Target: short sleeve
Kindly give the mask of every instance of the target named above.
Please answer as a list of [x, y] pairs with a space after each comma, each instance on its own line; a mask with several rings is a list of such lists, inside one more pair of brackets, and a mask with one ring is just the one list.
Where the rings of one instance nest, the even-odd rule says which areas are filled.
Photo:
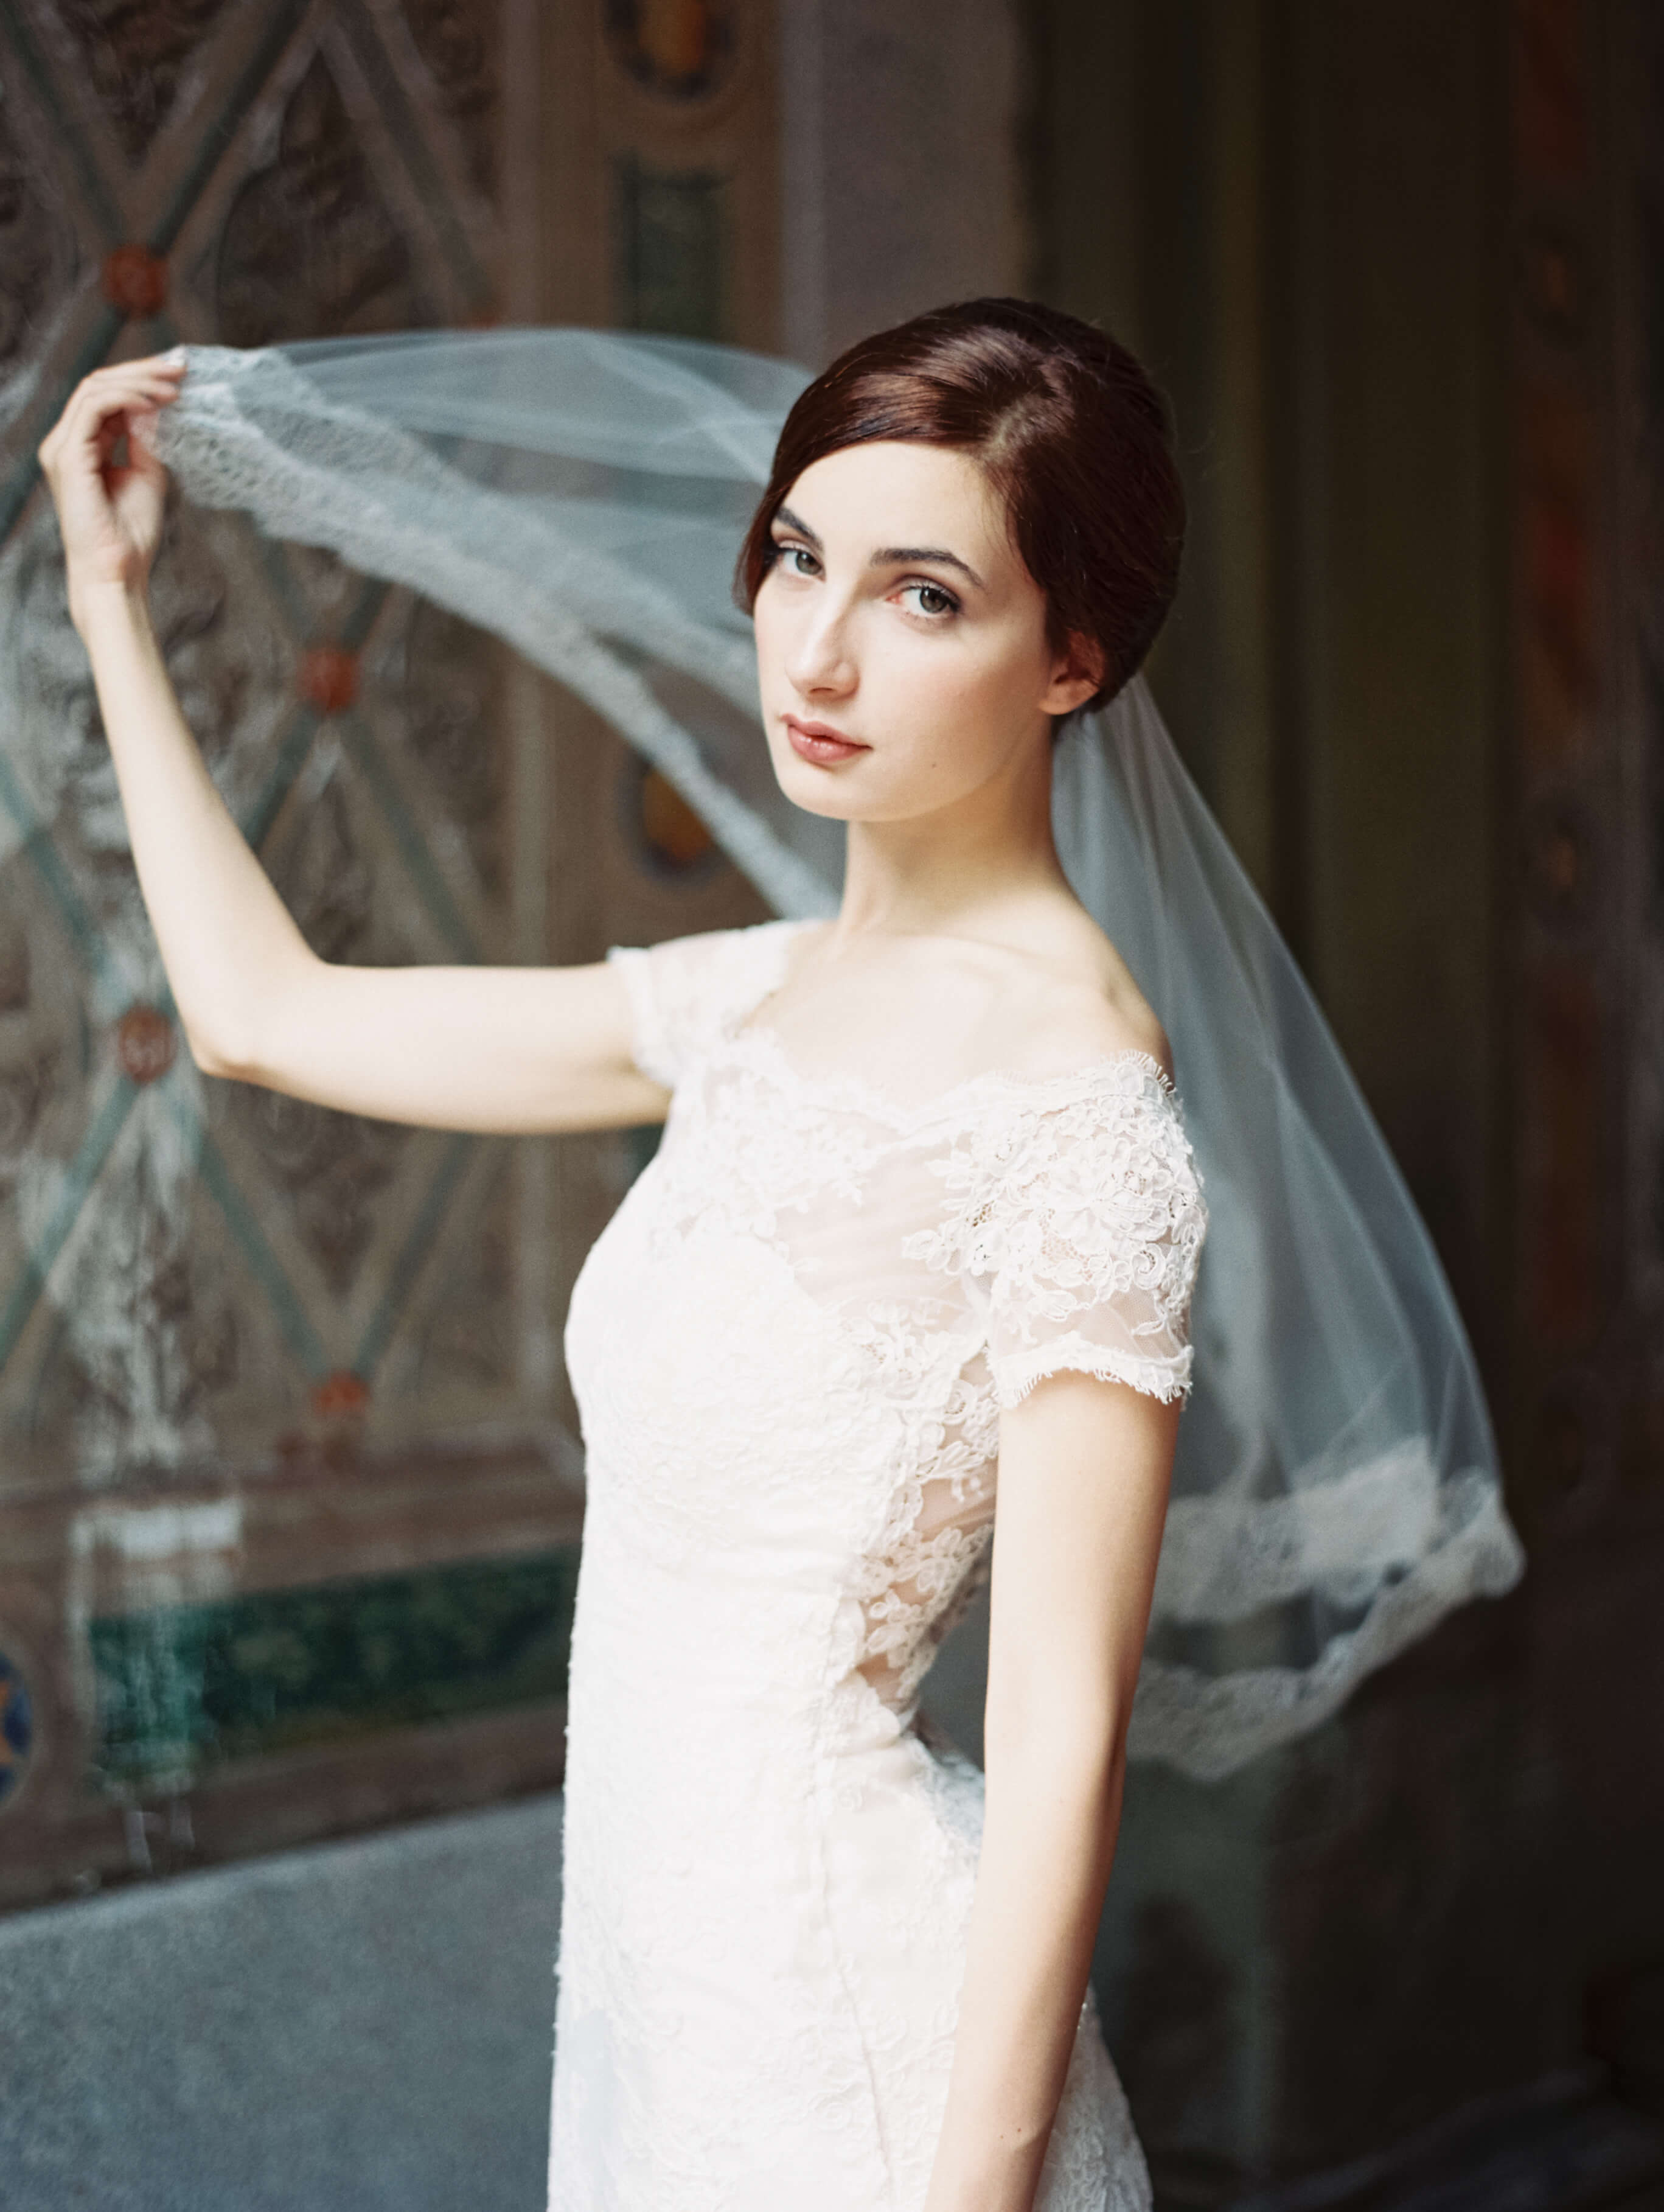
[[672, 1091], [689, 1067], [781, 981], [794, 922], [783, 921], [666, 940], [647, 948], [612, 946], [606, 956], [624, 985], [630, 1010], [633, 1058], [643, 1074]]
[[989, 1368], [1001, 1407], [1014, 1406], [1042, 1378], [1069, 1370], [1121, 1382], [1163, 1401], [1186, 1396], [1192, 1379], [1188, 1310], [1206, 1224], [1205, 1206], [1176, 1096], [1154, 1062], [1130, 1054], [1112, 1060], [1062, 1095], [1026, 1106], [993, 1135], [964, 1194], [973, 1205], [960, 1238], [960, 1259], [974, 1302], [985, 1306]]

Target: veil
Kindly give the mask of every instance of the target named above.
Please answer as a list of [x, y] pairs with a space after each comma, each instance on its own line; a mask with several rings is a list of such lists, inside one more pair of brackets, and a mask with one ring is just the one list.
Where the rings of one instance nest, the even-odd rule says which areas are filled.
[[[1060, 852], [1076, 891], [1118, 947], [1167, 1030], [1211, 1221], [1191, 1317], [1196, 1355], [1128, 1750], [1211, 1779], [1322, 1722], [1360, 1681], [1460, 1604], [1512, 1585], [1523, 1558], [1503, 1507], [1494, 1440], [1473, 1355], [1429, 1236], [1314, 998], [1176, 753], [1146, 685], [1135, 678], [1107, 708], [1069, 725], [1056, 750], [1054, 817]], [[161, 415], [157, 448], [191, 501], [245, 511], [271, 535], [332, 550], [362, 572], [404, 584], [495, 634], [587, 701], [679, 789], [768, 902], [783, 915], [834, 911], [842, 862], [839, 825], [796, 811], [778, 791], [756, 725], [750, 629], [728, 593], [737, 549], [805, 371], [759, 356], [689, 341], [551, 329], [394, 334], [246, 351], [191, 346], [180, 398]]]

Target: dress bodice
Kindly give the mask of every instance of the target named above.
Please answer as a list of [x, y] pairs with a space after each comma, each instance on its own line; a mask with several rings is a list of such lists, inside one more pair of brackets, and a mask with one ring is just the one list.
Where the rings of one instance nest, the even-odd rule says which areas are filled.
[[739, 1575], [778, 1590], [784, 1551], [853, 1601], [854, 1640], [844, 1656], [893, 1712], [908, 1711], [942, 1634], [969, 1595], [993, 1526], [999, 1412], [1059, 1369], [1076, 1368], [1169, 1399], [1188, 1386], [1187, 1305], [1206, 1218], [1178, 1103], [1164, 1073], [1146, 1054], [1126, 1049], [1051, 1077], [975, 1076], [919, 1106], [902, 1107], [855, 1079], [799, 1075], [772, 1031], [748, 1018], [780, 983], [797, 923], [780, 922], [614, 953], [630, 994], [639, 1064], [673, 1091], [664, 1142], [587, 1262], [573, 1307], [568, 1349], [592, 1461], [654, 1546], [705, 1548], [717, 1584]]

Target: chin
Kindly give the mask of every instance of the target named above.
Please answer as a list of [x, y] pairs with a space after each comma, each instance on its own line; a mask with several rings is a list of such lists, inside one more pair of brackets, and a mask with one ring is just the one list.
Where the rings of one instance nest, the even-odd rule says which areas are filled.
[[807, 776], [787, 775], [778, 779], [784, 796], [801, 811], [830, 820], [847, 822], [868, 817], [870, 810], [854, 802], [852, 793], [830, 787], [829, 780], [820, 781], [812, 774]]
[[785, 798], [803, 811], [832, 820], [859, 819], [871, 811], [857, 799], [849, 778], [850, 763], [843, 769], [829, 772], [802, 761], [783, 738], [777, 743], [771, 738], [769, 745], [770, 758], [776, 781]]

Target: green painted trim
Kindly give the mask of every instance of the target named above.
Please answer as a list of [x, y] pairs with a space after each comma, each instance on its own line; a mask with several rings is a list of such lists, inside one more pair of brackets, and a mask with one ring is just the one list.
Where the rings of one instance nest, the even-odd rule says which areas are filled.
[[557, 1699], [565, 1695], [580, 1553], [570, 1543], [531, 1554], [461, 1561], [392, 1575], [350, 1578], [93, 1620], [87, 1637], [98, 1688], [91, 1763], [94, 1781], [117, 1796], [161, 1778], [173, 1784], [227, 1762]]
[[388, 120], [390, 138], [411, 177], [453, 273], [477, 307], [483, 309], [493, 303], [490, 283], [457, 216], [449, 191], [429, 157], [424, 134], [375, 31], [356, 0], [337, 0], [336, 15], [350, 44], [361, 70]]
[[408, 807], [372, 731], [361, 715], [349, 712], [337, 718], [346, 749], [390, 824], [410, 878], [430, 917], [459, 959], [470, 964], [479, 961], [480, 952]]
[[[271, 771], [258, 796], [240, 817], [239, 825], [246, 841], [258, 854], [309, 756], [315, 737], [326, 718], [304, 702], [296, 706], [280, 733]], [[282, 544], [256, 532], [260, 549], [300, 639], [310, 635], [311, 615], [289, 573]], [[386, 598], [388, 587], [378, 580], [367, 581], [339, 634], [339, 643], [349, 652], [359, 652]]]
[[82, 377], [103, 362], [125, 323], [115, 308], [105, 306], [99, 312], [67, 374], [49, 403], [33, 416], [26, 430], [14, 428], [7, 434], [21, 437], [25, 450], [0, 488], [0, 542], [8, 538], [27, 503], [39, 473], [36, 455], [38, 446]]
[[0, 1370], [9, 1363], [45, 1287], [50, 1272], [70, 1237], [87, 1200], [127, 1119], [137, 1094], [136, 1087], [124, 1077], [118, 1077], [65, 1173], [64, 1189], [39, 1245], [29, 1253], [0, 1313]]
[[262, 1289], [299, 1364], [312, 1380], [320, 1380], [330, 1370], [327, 1354], [282, 1267], [210, 1136], [203, 1131], [197, 1164], [199, 1176], [222, 1212], [251, 1270]]
[[280, 54], [307, 14], [309, 0], [282, 0], [282, 4], [268, 7], [271, 20], [262, 40], [249, 56], [220, 111], [208, 128], [196, 154], [181, 175], [173, 196], [153, 228], [149, 243], [158, 253], [170, 252], [195, 204], [224, 155], [228, 151], [251, 106], [264, 87]]
[[383, 1354], [437, 1237], [458, 1185], [477, 1146], [477, 1139], [466, 1134], [452, 1137], [411, 1228], [387, 1276], [386, 1286], [352, 1363], [353, 1371], [368, 1382]]
[[[267, 81], [280, 54], [307, 13], [309, 0], [282, 0], [264, 35], [243, 66], [224, 106], [209, 127], [146, 242], [163, 257], [171, 252], [194, 206]], [[72, 118], [58, 100], [56, 83], [15, 7], [0, 7], [0, 34], [6, 35], [70, 155], [93, 210], [112, 246], [124, 241], [123, 217]], [[106, 306], [100, 314], [51, 407], [36, 418], [42, 425], [55, 418], [80, 379], [105, 359], [125, 323], [118, 311]], [[39, 471], [34, 452], [45, 428], [27, 436], [25, 452], [0, 490], [0, 541], [8, 537], [32, 491]], [[177, 333], [166, 313], [155, 319], [161, 347], [171, 343]]]
[[253, 543], [256, 556], [264, 574], [292, 639], [299, 645], [311, 641], [315, 629], [316, 615], [296, 580], [288, 560], [284, 544], [269, 536], [248, 513], [238, 511], [236, 519], [243, 525]]
[[720, 171], [663, 168], [632, 153], [616, 157], [613, 178], [615, 242], [624, 321], [629, 328], [712, 341], [726, 337], [729, 218], [727, 180]]
[[104, 981], [113, 970], [106, 939], [81, 899], [70, 872], [48, 830], [35, 819], [31, 803], [3, 750], [0, 750], [0, 801], [23, 834], [20, 850], [27, 856], [57, 909], [82, 964], [96, 981]]
[[21, 7], [0, 7], [0, 33], [9, 38], [30, 82], [66, 145], [97, 220], [103, 224], [109, 245], [121, 244], [124, 234], [118, 210], [71, 116], [61, 104], [53, 76], [27, 30]]
[[383, 579], [364, 579], [361, 594], [351, 613], [341, 629], [338, 642], [347, 649], [356, 653], [362, 647], [390, 592], [390, 586]]
[[303, 702], [294, 709], [279, 738], [273, 763], [266, 782], [238, 823], [246, 842], [258, 854], [291, 789], [304, 769], [322, 720], [315, 709]]

